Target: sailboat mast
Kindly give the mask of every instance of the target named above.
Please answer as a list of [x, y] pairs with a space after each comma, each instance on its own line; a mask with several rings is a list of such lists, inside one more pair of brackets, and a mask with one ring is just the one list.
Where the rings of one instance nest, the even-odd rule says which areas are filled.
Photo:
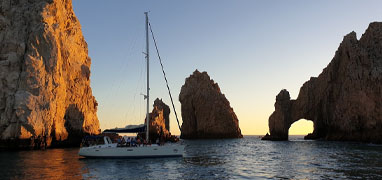
[[149, 142], [149, 36], [148, 27], [149, 23], [148, 18], [148, 12], [145, 12], [146, 22], [146, 27], [145, 25], [146, 31], [146, 52], [147, 70], [147, 90], [146, 95], [147, 105], [146, 122], [146, 141]]

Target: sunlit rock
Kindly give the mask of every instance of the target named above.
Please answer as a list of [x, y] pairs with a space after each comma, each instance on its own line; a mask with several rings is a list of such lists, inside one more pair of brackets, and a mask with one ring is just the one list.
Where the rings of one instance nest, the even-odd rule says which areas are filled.
[[0, 4], [0, 129], [0, 147], [16, 148], [67, 145], [79, 145], [81, 138], [84, 134], [99, 134], [99, 122], [96, 114], [97, 104], [90, 87], [90, 70], [91, 60], [88, 56], [87, 45], [82, 34], [80, 24], [73, 12], [71, 0], [64, 1], [58, 0], [43, 0], [39, 1], [21, 0], [3, 0]]
[[159, 139], [162, 133], [164, 137], [169, 135], [169, 118], [170, 110], [169, 106], [165, 104], [162, 100], [157, 98], [154, 102], [152, 111], [149, 115], [150, 119], [149, 124], [149, 131], [150, 135], [149, 136], [152, 142], [155, 142], [158, 137]]

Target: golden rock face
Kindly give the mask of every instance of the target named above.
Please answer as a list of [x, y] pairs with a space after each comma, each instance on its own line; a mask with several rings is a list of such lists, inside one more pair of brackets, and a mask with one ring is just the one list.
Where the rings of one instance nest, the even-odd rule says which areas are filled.
[[99, 122], [97, 116], [97, 104], [90, 87], [90, 70], [91, 60], [88, 55], [87, 45], [82, 34], [80, 24], [73, 11], [71, 0], [49, 0], [35, 1], [21, 0], [17, 1], [5, 0], [0, 3], [0, 84], [0, 137], [2, 141], [22, 139], [23, 140], [31, 140], [23, 144], [14, 144], [19, 147], [36, 146], [41, 142], [47, 146], [64, 143], [73, 145], [82, 140], [79, 136], [85, 134], [99, 134]]
[[151, 142], [155, 142], [157, 138], [160, 138], [161, 132], [162, 132], [165, 137], [168, 137], [170, 133], [169, 128], [169, 118], [170, 110], [169, 106], [165, 104], [162, 100], [163, 99], [156, 98], [153, 105], [153, 109], [151, 113], [149, 115], [150, 119], [149, 124], [149, 131], [150, 135], [149, 135]]

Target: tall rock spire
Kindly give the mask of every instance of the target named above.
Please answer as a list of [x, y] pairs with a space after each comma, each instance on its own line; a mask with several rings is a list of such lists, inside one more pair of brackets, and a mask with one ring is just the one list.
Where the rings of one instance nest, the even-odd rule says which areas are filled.
[[220, 90], [218, 84], [213, 81], [206, 72], [200, 72], [197, 69], [191, 76], [187, 78], [184, 85], [182, 86], [179, 98], [181, 105], [182, 116], [183, 122], [181, 130], [181, 138], [186, 139], [222, 138], [241, 138], [242, 136], [237, 117], [225, 96]]

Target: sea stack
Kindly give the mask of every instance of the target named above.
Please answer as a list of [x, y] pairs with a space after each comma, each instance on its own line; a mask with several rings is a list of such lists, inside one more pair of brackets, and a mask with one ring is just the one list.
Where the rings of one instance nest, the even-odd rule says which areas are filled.
[[181, 128], [181, 139], [196, 139], [219, 138], [241, 138], [242, 136], [237, 117], [225, 96], [220, 90], [218, 84], [213, 81], [206, 72], [200, 72], [197, 69], [190, 77], [186, 78], [185, 83], [182, 87], [179, 97], [179, 101], [181, 102], [181, 109], [183, 122]]
[[270, 135], [265, 136], [263, 139], [268, 140], [287, 140], [289, 127], [296, 121], [303, 119], [311, 120], [314, 124], [314, 131], [305, 138], [310, 139], [342, 140], [382, 143], [382, 22], [375, 22], [370, 24], [366, 31], [359, 40], [357, 40], [356, 33], [352, 32], [345, 36], [334, 57], [329, 64], [318, 77], [313, 77], [302, 86], [296, 100], [291, 100], [287, 90], [283, 90], [276, 96], [275, 110], [269, 118], [269, 125]]
[[99, 122], [97, 116], [97, 104], [90, 87], [90, 70], [91, 60], [88, 55], [87, 45], [82, 34], [80, 24], [73, 11], [71, 0], [42, 0], [38, 1], [20, 0], [2, 0], [0, 10], [0, 123], [0, 148], [36, 148], [54, 146], [70, 146], [79, 145], [82, 136], [86, 134], [99, 134]]
[[[154, 102], [153, 107], [153, 109], [151, 113], [149, 113], [150, 120], [149, 121], [149, 135], [151, 142], [155, 142], [157, 138], [160, 138], [161, 132], [166, 140], [168, 138], [170, 134], [169, 129], [169, 118], [170, 110], [169, 106], [165, 104], [162, 100], [162, 99], [157, 98]], [[140, 134], [145, 137], [145, 133]]]

